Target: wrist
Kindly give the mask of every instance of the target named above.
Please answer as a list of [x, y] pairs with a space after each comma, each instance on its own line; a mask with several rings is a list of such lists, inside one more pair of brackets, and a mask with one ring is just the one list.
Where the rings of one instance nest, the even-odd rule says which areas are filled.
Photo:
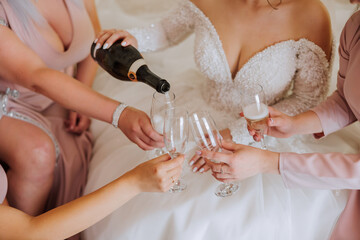
[[116, 108], [113, 113], [112, 118], [112, 125], [116, 128], [118, 128], [119, 122], [120, 117], [122, 113], [125, 109], [127, 107], [128, 107], [126, 104], [122, 103], [120, 103]]
[[144, 192], [141, 187], [141, 181], [139, 181], [139, 178], [137, 174], [132, 170], [127, 172], [122, 176], [120, 178], [124, 179], [128, 183], [132, 190], [134, 195], [137, 195], [143, 192]]
[[261, 162], [262, 168], [262, 172], [264, 173], [268, 173], [279, 174], [279, 163], [280, 153], [264, 150], [263, 149], [263, 153], [260, 159], [261, 159], [262, 163]]

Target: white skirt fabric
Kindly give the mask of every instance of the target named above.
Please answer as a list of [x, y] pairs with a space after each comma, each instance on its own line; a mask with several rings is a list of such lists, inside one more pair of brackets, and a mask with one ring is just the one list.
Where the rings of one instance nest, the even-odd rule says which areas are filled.
[[[186, 163], [183, 172], [183, 181], [187, 183], [187, 189], [180, 193], [143, 193], [131, 200], [112, 214], [83, 233], [85, 240], [139, 239], [170, 240], [194, 239], [198, 240], [239, 239], [272, 239], [277, 240], [302, 239], [327, 239], [339, 215], [345, 206], [347, 198], [347, 191], [339, 191], [304, 189], [286, 189], [280, 176], [269, 174], [258, 175], [240, 182], [240, 189], [232, 197], [222, 198], [215, 196], [214, 192], [219, 183], [209, 173], [199, 174], [193, 173]], [[197, 110], [209, 110], [219, 128], [225, 128], [227, 123], [222, 114], [208, 107], [201, 95], [201, 88], [205, 80], [196, 68], [193, 59], [193, 36], [177, 46], [160, 52], [143, 55], [149, 66], [156, 73], [169, 81], [176, 96], [176, 105], [186, 106], [190, 112]], [[148, 159], [151, 154], [143, 151], [124, 136], [121, 132], [110, 125], [97, 121], [93, 121], [91, 128], [95, 141], [93, 154], [85, 194], [92, 192]], [[130, 1], [120, 0], [97, 0], [99, 15], [103, 28], [127, 28], [147, 25], [155, 22], [177, 2], [162, 0], [135, 0]], [[288, 139], [276, 139], [268, 137], [268, 146], [272, 151], [319, 152], [331, 152], [338, 151], [348, 153], [355, 153], [359, 151], [360, 135], [360, 125], [355, 124], [322, 140], [316, 140], [309, 136], [298, 136]], [[149, 113], [154, 90], [144, 84], [123, 82], [114, 79], [100, 69], [93, 87], [100, 92]], [[342, 26], [355, 7], [343, 1], [328, 0], [324, 3], [329, 7], [334, 25], [334, 35], [337, 39]], [[190, 137], [186, 157], [190, 160], [195, 150], [195, 144]], [[337, 69], [337, 58], [333, 69]]]

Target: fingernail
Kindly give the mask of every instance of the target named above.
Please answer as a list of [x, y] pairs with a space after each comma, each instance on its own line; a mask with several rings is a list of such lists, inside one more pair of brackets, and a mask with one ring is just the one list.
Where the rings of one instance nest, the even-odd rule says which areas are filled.
[[191, 161], [189, 164], [191, 167], [194, 163], [194, 161]]
[[272, 118], [271, 119], [270, 117], [270, 121], [273, 125], [274, 121]]
[[198, 171], [201, 173], [204, 172], [204, 168], [202, 168]]
[[96, 51], [102, 46], [98, 43], [97, 43], [94, 50], [93, 55], [94, 58], [96, 58]]
[[125, 46], [126, 45], [126, 41], [124, 41], [120, 43], [122, 44], [120, 45]]
[[193, 171], [194, 172], [196, 172], [198, 168], [197, 167], [193, 168], [192, 172]]
[[107, 43], [106, 43], [103, 45], [103, 49], [108, 49], [109, 44]]
[[197, 156], [198, 155], [201, 155], [201, 151], [196, 151]]
[[97, 43], [98, 39], [97, 37], [94, 41], [94, 43]]

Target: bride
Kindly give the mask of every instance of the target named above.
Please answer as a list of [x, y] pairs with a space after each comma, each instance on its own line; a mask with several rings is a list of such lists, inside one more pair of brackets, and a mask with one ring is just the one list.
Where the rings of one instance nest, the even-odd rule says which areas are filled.
[[[202, 74], [197, 74], [192, 71], [180, 76], [173, 76], [177, 81], [171, 82], [172, 87], [177, 93], [177, 104], [186, 105], [190, 111], [205, 109], [210, 111], [225, 137], [231, 136], [234, 141], [241, 142], [248, 135], [245, 124], [235, 116], [240, 112], [241, 102], [239, 96], [243, 87], [259, 83], [264, 86], [267, 96], [267, 102], [279, 109], [291, 115], [304, 111], [318, 104], [327, 94], [329, 82], [329, 65], [332, 45], [330, 21], [325, 7], [318, 0], [248, 1], [182, 0], [177, 7], [159, 22], [144, 28], [135, 28], [124, 31], [113, 30], [104, 32], [97, 39], [97, 47], [109, 48], [117, 39], [123, 39], [123, 45], [133, 44], [142, 52], [161, 50], [173, 45], [177, 45], [194, 32], [195, 36], [195, 45], [194, 52], [196, 65]], [[342, 210], [346, 201], [346, 193], [340, 192], [309, 190], [287, 190], [278, 176], [268, 175], [259, 175], [241, 182], [239, 191], [231, 197], [221, 199], [214, 196], [214, 190], [218, 183], [208, 173], [199, 176], [185, 169], [184, 179], [189, 187], [183, 193], [158, 196], [145, 194], [136, 198], [103, 222], [86, 231], [85, 236], [89, 239], [146, 239], [312, 239], [326, 239], [336, 219]], [[103, 185], [112, 175], [119, 174], [118, 169], [130, 168], [142, 153], [136, 153], [123, 141], [116, 139], [118, 146], [109, 154], [110, 146], [101, 149], [109, 155], [104, 160], [100, 160], [101, 153], [97, 151], [86, 192]], [[289, 141], [271, 139], [270, 146], [280, 151], [310, 151], [321, 146], [308, 145], [304, 139], [295, 137]], [[202, 159], [195, 159], [199, 160], [191, 166], [193, 171], [207, 172]], [[179, 61], [178, 67], [183, 67], [183, 59], [168, 52], [166, 61]], [[122, 161], [117, 161], [114, 156], [123, 155]], [[127, 216], [129, 220], [120, 222], [121, 216]], [[175, 67], [167, 71], [178, 71]], [[105, 176], [99, 179], [99, 175]]]
[[[219, 1], [185, 0], [180, 2], [179, 6], [158, 23], [146, 28], [135, 28], [128, 31], [103, 31], [97, 41], [97, 48], [109, 48], [115, 40], [123, 37], [123, 46], [133, 44], [142, 52], [156, 51], [177, 44], [195, 31], [195, 62], [202, 73], [207, 79], [202, 88], [202, 94], [205, 101], [215, 109], [223, 111], [221, 122], [229, 122], [228, 128], [221, 131], [224, 138], [230, 138], [237, 143], [247, 143], [248, 137], [245, 120], [241, 119], [234, 121], [229, 120], [241, 111], [241, 97], [242, 89], [259, 84], [263, 87], [266, 93], [267, 102], [271, 105], [290, 115], [294, 115], [312, 108], [322, 101], [328, 93], [331, 52], [332, 48], [331, 27], [328, 13], [321, 1], [305, 0]], [[194, 159], [191, 163], [194, 172], [208, 170], [203, 160]]]

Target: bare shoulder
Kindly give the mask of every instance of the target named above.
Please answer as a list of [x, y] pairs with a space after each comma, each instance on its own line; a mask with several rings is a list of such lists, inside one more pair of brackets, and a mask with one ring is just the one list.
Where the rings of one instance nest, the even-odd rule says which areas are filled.
[[299, 34], [298, 38], [305, 38], [313, 42], [322, 48], [329, 58], [331, 54], [332, 43], [332, 39], [331, 22], [328, 10], [323, 3], [319, 0], [295, 0], [293, 3], [293, 7], [290, 8], [290, 12], [294, 17], [292, 22], [297, 32], [295, 34]]

